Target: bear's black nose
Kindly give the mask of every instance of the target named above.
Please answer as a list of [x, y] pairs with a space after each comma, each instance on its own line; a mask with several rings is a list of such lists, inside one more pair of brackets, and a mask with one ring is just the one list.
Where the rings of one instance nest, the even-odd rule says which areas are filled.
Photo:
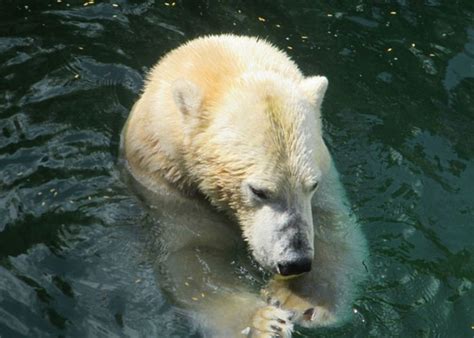
[[279, 274], [283, 276], [288, 276], [301, 274], [307, 272], [311, 271], [312, 259], [308, 258], [301, 258], [296, 260], [280, 263], [277, 264], [277, 269]]

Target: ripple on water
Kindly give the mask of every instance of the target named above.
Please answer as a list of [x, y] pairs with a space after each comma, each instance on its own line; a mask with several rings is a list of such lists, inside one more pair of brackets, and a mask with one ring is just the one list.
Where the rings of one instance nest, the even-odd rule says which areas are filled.
[[[472, 124], [473, 32], [470, 1], [380, 2], [361, 4], [306, 1], [297, 5], [286, 2], [215, 3], [207, 1], [186, 2], [126, 1], [85, 3], [64, 1], [1, 2], [0, 16], [0, 264], [0, 337], [98, 336], [191, 336], [195, 334], [182, 311], [178, 311], [162, 296], [151, 262], [164, 253], [167, 245], [151, 250], [142, 244], [148, 239], [139, 225], [154, 224], [117, 178], [115, 164], [120, 130], [129, 109], [139, 93], [144, 74], [163, 53], [196, 34], [230, 32], [261, 35], [287, 50], [307, 74], [325, 74], [331, 81], [323, 109], [326, 137], [352, 202], [371, 243], [372, 275], [355, 307], [359, 316], [343, 328], [317, 332], [324, 336], [389, 337], [472, 337], [474, 288], [472, 183], [474, 179]], [[248, 271], [241, 270], [238, 277], [248, 278]], [[315, 332], [305, 331], [299, 336], [314, 336]]]
[[70, 123], [36, 121], [30, 114], [17, 113], [0, 120], [3, 136], [0, 140], [0, 204], [2, 216], [0, 220], [0, 263], [0, 334], [7, 336], [41, 337], [64, 333], [69, 336], [120, 336], [124, 334], [134, 336], [144, 332], [156, 336], [189, 331], [184, 317], [168, 306], [159, 290], [149, 258], [142, 250], [144, 239], [136, 225], [142, 222], [143, 211], [118, 180], [113, 157], [110, 151], [110, 138], [98, 130], [71, 128]]
[[57, 97], [64, 96], [74, 93], [78, 93], [82, 91], [88, 91], [107, 86], [119, 85], [134, 92], [138, 92], [142, 84], [142, 76], [136, 71], [126, 66], [118, 64], [105, 64], [97, 61], [89, 57], [76, 57], [75, 60], [66, 66], [51, 72], [39, 81], [31, 85], [29, 92], [21, 100], [22, 105], [37, 103]]

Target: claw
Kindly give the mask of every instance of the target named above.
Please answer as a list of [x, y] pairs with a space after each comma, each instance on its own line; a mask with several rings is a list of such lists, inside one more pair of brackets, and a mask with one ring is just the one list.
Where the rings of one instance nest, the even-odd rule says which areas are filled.
[[[249, 334], [250, 337], [271, 337], [290, 337], [293, 330], [293, 324], [289, 318], [293, 316], [294, 312], [287, 311], [287, 310], [270, 305], [258, 310], [252, 318], [251, 327]], [[249, 331], [244, 331], [243, 334], [247, 333]]]
[[279, 300], [275, 299], [270, 299], [270, 300], [269, 304], [276, 307], [280, 307], [281, 303]]
[[282, 332], [282, 328], [274, 325], [272, 325], [269, 327], [273, 330], [280, 332]]

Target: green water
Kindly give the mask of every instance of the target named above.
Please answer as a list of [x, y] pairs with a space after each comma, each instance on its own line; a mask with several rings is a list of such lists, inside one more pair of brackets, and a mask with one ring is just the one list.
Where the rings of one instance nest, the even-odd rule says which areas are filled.
[[474, 133], [474, 4], [473, 0], [377, 1], [168, 1], [98, 1], [85, 7], [82, 1], [5, 1], [0, 2], [0, 337], [196, 337], [196, 331], [161, 292], [146, 247], [146, 227], [154, 227], [154, 222], [120, 180], [116, 164], [120, 129], [140, 91], [145, 73], [163, 53], [191, 38], [204, 34], [227, 32], [258, 35], [285, 49], [307, 74], [325, 74], [330, 83], [323, 110], [327, 142], [333, 154], [354, 209], [369, 240], [372, 265], [371, 277], [354, 307], [354, 319], [342, 328], [300, 332], [297, 336], [320, 337], [474, 337]]

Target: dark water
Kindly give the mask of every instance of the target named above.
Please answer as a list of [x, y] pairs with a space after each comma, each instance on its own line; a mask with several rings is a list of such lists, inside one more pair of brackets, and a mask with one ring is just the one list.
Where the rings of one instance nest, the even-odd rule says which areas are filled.
[[325, 74], [331, 83], [323, 109], [327, 142], [332, 150], [354, 208], [370, 241], [372, 276], [354, 307], [354, 320], [342, 328], [301, 333], [301, 336], [356, 337], [474, 337], [474, 134], [474, 2], [470, 0], [380, 1], [258, 1], [212, 2], [98, 1], [86, 5], [81, 1], [1, 1], [0, 8], [0, 337], [41, 337], [58, 336], [81, 337], [183, 337], [195, 334], [180, 312], [171, 305], [160, 292], [145, 244], [145, 229], [154, 223], [118, 178], [116, 163], [119, 133], [130, 108], [139, 95], [144, 74], [162, 54], [190, 38], [204, 34], [224, 32], [261, 35], [287, 51], [307, 74]]

